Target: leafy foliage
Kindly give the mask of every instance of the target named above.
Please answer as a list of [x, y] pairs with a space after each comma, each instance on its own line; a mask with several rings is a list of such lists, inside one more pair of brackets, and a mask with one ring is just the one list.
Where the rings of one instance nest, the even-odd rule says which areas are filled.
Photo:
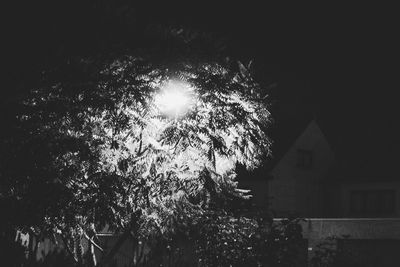
[[200, 231], [202, 236], [197, 240], [197, 251], [200, 261], [198, 266], [298, 266], [302, 264], [300, 259], [302, 242], [302, 230], [298, 219], [287, 219], [274, 223], [269, 219], [253, 218], [249, 218], [241, 216], [235, 217], [231, 215], [218, 213], [213, 215], [203, 222], [203, 226]]
[[259, 266], [304, 266], [306, 262], [306, 248], [299, 219], [293, 218], [273, 222], [270, 217], [248, 217], [241, 215], [236, 215], [220, 210], [209, 210], [199, 218], [188, 225], [180, 227], [178, 231], [172, 234], [158, 236], [153, 241], [154, 249], [145, 258], [151, 261], [145, 261], [144, 266]]
[[[0, 162], [1, 188], [1, 203], [10, 210], [4, 222], [5, 226], [45, 233], [61, 233], [67, 245], [79, 261], [80, 254], [73, 241], [85, 234], [91, 236], [107, 225], [116, 231], [131, 229], [144, 236], [156, 233], [166, 233], [174, 229], [177, 223], [201, 214], [211, 205], [221, 205], [225, 195], [243, 196], [235, 180], [235, 167], [238, 162], [250, 169], [258, 167], [269, 152], [270, 142], [266, 134], [270, 115], [260, 93], [259, 86], [241, 64], [227, 60], [205, 61], [201, 58], [178, 57], [175, 61], [161, 53], [139, 51], [135, 50], [112, 56], [75, 59], [50, 71], [44, 72], [42, 81], [33, 88], [30, 93], [9, 106], [14, 112], [8, 129], [3, 133], [4, 137], [1, 143], [2, 153]], [[184, 116], [172, 118], [164, 115], [154, 101], [155, 97], [170, 79], [185, 83], [194, 96], [195, 102]], [[172, 37], [179, 42], [189, 37], [173, 31]]]

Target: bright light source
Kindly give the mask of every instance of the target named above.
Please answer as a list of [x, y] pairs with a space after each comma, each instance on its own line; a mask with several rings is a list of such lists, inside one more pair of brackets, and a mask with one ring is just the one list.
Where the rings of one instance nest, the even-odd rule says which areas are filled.
[[184, 115], [189, 109], [194, 102], [193, 97], [193, 89], [189, 85], [183, 82], [179, 81], [170, 80], [162, 87], [160, 92], [156, 95], [155, 99], [155, 103], [162, 113], [168, 116], [173, 117], [178, 117]]

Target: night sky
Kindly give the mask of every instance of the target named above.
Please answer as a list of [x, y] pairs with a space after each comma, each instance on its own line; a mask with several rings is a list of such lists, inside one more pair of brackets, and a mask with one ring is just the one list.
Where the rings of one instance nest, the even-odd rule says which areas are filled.
[[[316, 117], [340, 159], [349, 162], [361, 162], [370, 167], [381, 168], [390, 165], [393, 170], [397, 162], [397, 135], [394, 130], [398, 121], [395, 110], [397, 102], [396, 93], [399, 84], [397, 77], [399, 69], [397, 37], [400, 33], [395, 21], [394, 7], [383, 6], [351, 5], [336, 6], [332, 4], [303, 4], [281, 6], [243, 1], [239, 5], [232, 2], [213, 2], [198, 1], [162, 4], [149, 1], [144, 4], [132, 4], [135, 8], [127, 13], [122, 9], [118, 11], [118, 2], [122, 6], [130, 1], [114, 1], [113, 10], [117, 13], [128, 15], [130, 23], [139, 27], [149, 21], [175, 26], [181, 25], [210, 32], [225, 39], [232, 54], [244, 60], [253, 59], [257, 79], [265, 86], [276, 83], [276, 87], [269, 89], [276, 123], [274, 139], [294, 133], [310, 118]], [[3, 87], [3, 100], [12, 91], [16, 90], [13, 86], [16, 81], [33, 79], [40, 72], [41, 66], [55, 55], [71, 53], [78, 51], [89, 51], [91, 46], [103, 38], [117, 39], [125, 34], [123, 28], [114, 29], [102, 19], [102, 13], [89, 1], [46, 1], [39, 3], [20, 3], [4, 8], [6, 30], [3, 40], [6, 44], [6, 75], [10, 82]]]

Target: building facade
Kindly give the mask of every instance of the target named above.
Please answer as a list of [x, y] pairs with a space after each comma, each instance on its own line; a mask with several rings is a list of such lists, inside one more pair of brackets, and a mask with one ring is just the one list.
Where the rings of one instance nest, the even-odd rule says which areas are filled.
[[342, 164], [336, 159], [335, 154], [327, 139], [316, 121], [312, 120], [286, 150], [264, 174], [264, 178], [252, 179], [244, 183], [245, 187], [253, 190], [253, 205], [262, 208], [269, 208], [277, 219], [293, 215], [306, 219], [302, 225], [304, 237], [307, 241], [307, 250], [309, 263], [323, 242], [334, 239], [336, 249], [344, 249], [352, 253], [358, 262], [356, 266], [400, 266], [400, 257], [396, 254], [400, 246], [400, 181], [392, 175], [386, 175], [383, 169], [376, 171], [371, 164], [356, 166], [356, 160]]

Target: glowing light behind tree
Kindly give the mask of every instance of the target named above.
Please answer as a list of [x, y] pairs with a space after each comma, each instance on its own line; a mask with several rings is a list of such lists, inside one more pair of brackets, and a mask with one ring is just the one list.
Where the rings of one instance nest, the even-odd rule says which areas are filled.
[[[158, 76], [151, 85], [151, 92], [145, 100], [140, 103], [135, 102], [130, 105], [124, 105], [122, 100], [118, 114], [128, 119], [128, 126], [116, 134], [111, 127], [107, 126], [107, 114], [98, 120], [103, 122], [102, 127], [105, 138], [118, 142], [118, 149], [111, 148], [107, 143], [102, 149], [103, 153], [104, 171], [116, 169], [121, 177], [133, 172], [144, 181], [142, 186], [148, 188], [147, 196], [131, 204], [147, 213], [147, 218], [151, 218], [161, 229], [166, 215], [175, 213], [173, 202], [191, 203], [187, 199], [202, 196], [200, 202], [196, 202], [197, 209], [207, 204], [211, 188], [206, 188], [207, 183], [204, 179], [209, 179], [216, 193], [224, 189], [240, 196], [242, 191], [237, 190], [235, 168], [237, 161], [251, 169], [261, 164], [261, 155], [268, 153], [269, 141], [262, 127], [269, 122], [269, 113], [260, 101], [251, 99], [244, 87], [235, 89], [237, 85], [243, 85], [243, 81], [227, 80], [226, 88], [217, 88], [211, 90], [196, 83], [200, 77], [192, 70], [184, 70], [179, 73], [182, 80], [172, 79], [168, 76]], [[212, 75], [228, 73], [220, 65], [205, 66]], [[118, 163], [124, 161], [129, 162], [125, 170], [119, 170]], [[207, 178], [203, 176], [205, 170], [207, 174]]]
[[218, 63], [183, 64], [173, 71], [139, 57], [121, 56], [110, 62], [80, 61], [78, 65], [85, 73], [81, 77], [89, 77], [83, 81], [59, 81], [59, 76], [34, 91], [24, 103], [27, 113], [20, 115], [21, 127], [28, 130], [23, 144], [36, 143], [38, 138], [45, 140], [49, 147], [43, 146], [41, 150], [49, 149], [50, 161], [42, 165], [33, 164], [33, 169], [40, 167], [43, 173], [48, 173], [52, 183], [57, 182], [67, 194], [66, 202], [57, 206], [53, 214], [45, 215], [47, 228], [58, 229], [67, 234], [76, 229], [88, 229], [89, 224], [100, 230], [106, 224], [115, 229], [124, 229], [130, 225], [133, 213], [141, 211], [139, 232], [144, 235], [173, 230], [177, 225], [202, 213], [212, 202], [226, 194], [242, 197], [244, 192], [237, 188], [235, 166], [237, 161], [250, 169], [257, 167], [269, 152], [270, 141], [266, 133], [270, 117], [267, 107], [258, 93], [259, 85], [235, 68]]
[[45, 234], [62, 233], [74, 257], [78, 258], [78, 242], [84, 233], [93, 233], [107, 225], [126, 239], [132, 232], [137, 238], [182, 229], [182, 225], [200, 218], [209, 208], [222, 207], [231, 196], [243, 196], [246, 192], [237, 188], [235, 165], [238, 161], [250, 170], [260, 165], [269, 153], [270, 142], [267, 133], [270, 115], [259, 87], [244, 65], [225, 56], [221, 46], [209, 41], [210, 36], [182, 31], [158, 29], [145, 30], [144, 42], [128, 49], [105, 52], [87, 57], [72, 56], [41, 73], [40, 81], [33, 84], [30, 93], [13, 102], [18, 108], [5, 140], [0, 144], [7, 153], [0, 162], [2, 181], [0, 194], [11, 202], [6, 221], [12, 220], [15, 227], [29, 229]]

